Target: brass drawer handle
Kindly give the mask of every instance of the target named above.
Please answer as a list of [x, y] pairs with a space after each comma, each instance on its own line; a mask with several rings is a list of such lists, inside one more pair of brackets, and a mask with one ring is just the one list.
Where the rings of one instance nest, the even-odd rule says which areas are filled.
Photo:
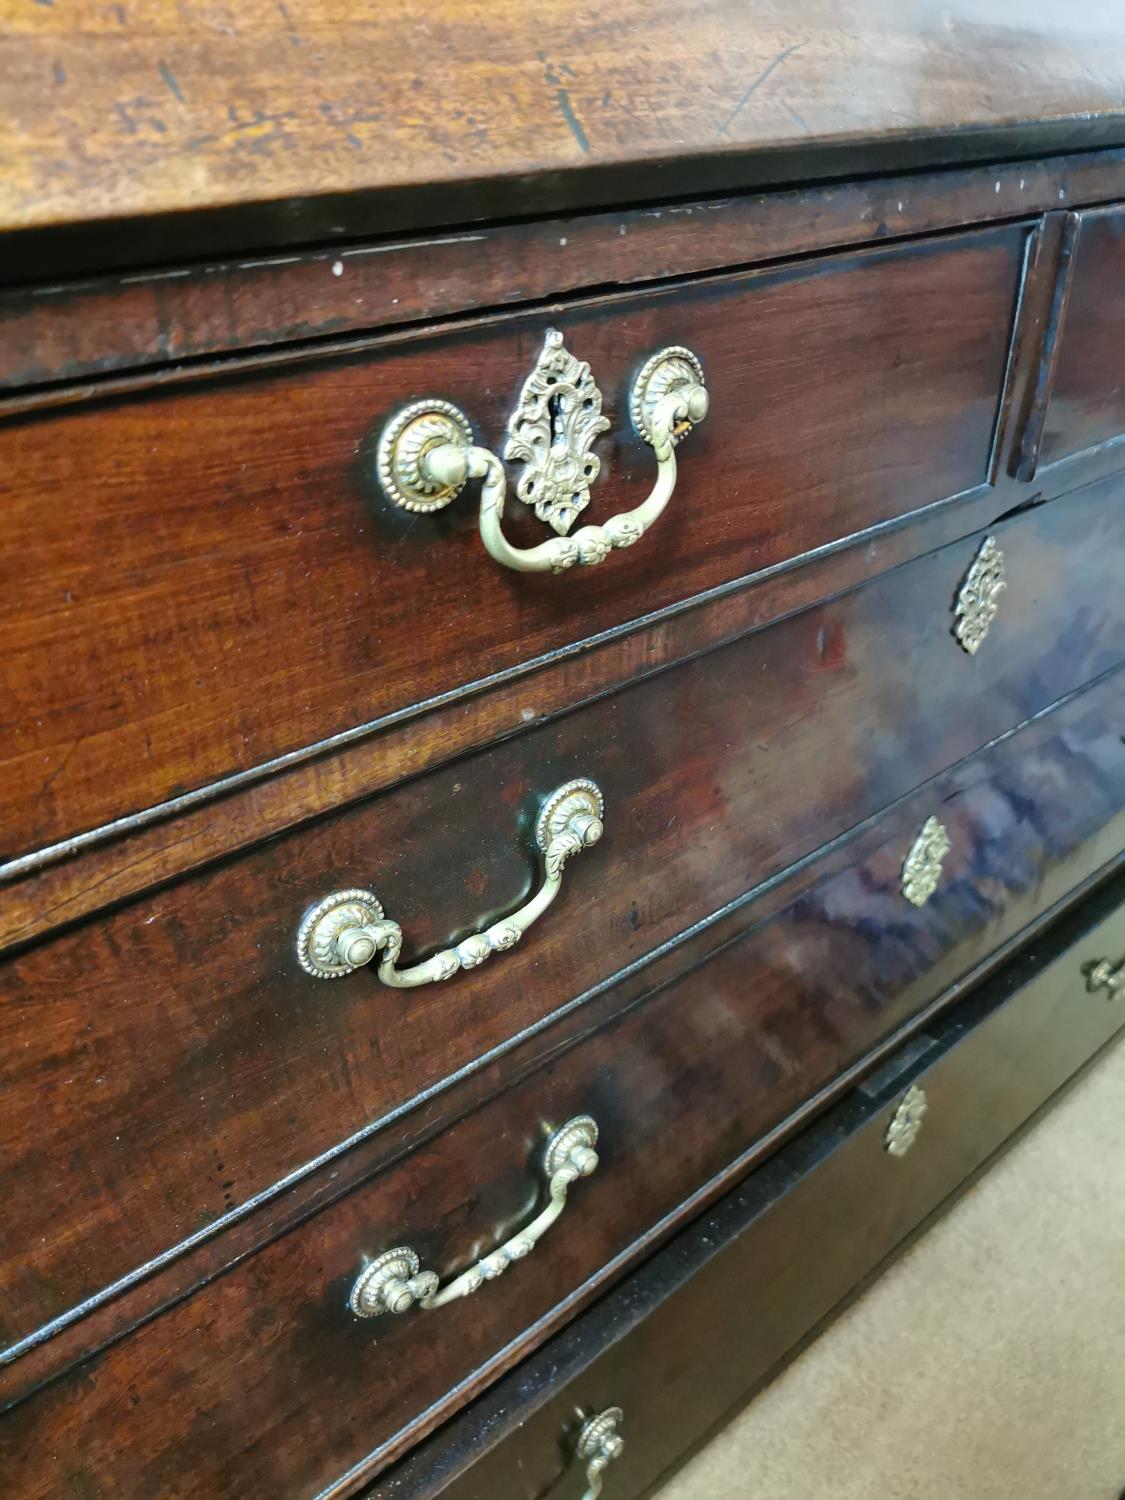
[[470, 478], [482, 480], [479, 530], [487, 551], [499, 562], [519, 572], [561, 572], [577, 564], [598, 565], [613, 549], [633, 546], [662, 514], [676, 484], [675, 445], [707, 414], [709, 399], [700, 362], [690, 350], [676, 345], [660, 351], [647, 361], [633, 386], [630, 407], [635, 428], [657, 455], [657, 479], [645, 502], [598, 525], [587, 525], [568, 536], [571, 526], [589, 500], [589, 489], [600, 469], [600, 460], [589, 450], [596, 435], [610, 426], [601, 414], [602, 398], [588, 367], [565, 350], [561, 334], [552, 329], [510, 419], [504, 457], [524, 463], [516, 494], [559, 534], [529, 549], [512, 546], [502, 532], [508, 480], [500, 456], [474, 444], [469, 420], [457, 406], [433, 398], [417, 402], [396, 414], [379, 439], [377, 466], [381, 486], [391, 502], [409, 511], [437, 511], [452, 502]]
[[389, 987], [408, 988], [448, 979], [461, 970], [475, 968], [495, 952], [512, 948], [558, 895], [567, 858], [598, 842], [603, 832], [604, 799], [595, 782], [582, 778], [560, 785], [543, 804], [535, 826], [535, 842], [542, 856], [542, 880], [534, 895], [510, 916], [411, 967], [401, 970], [396, 967], [404, 939], [400, 925], [385, 917], [381, 901], [369, 890], [353, 889], [332, 892], [305, 914], [297, 934], [297, 957], [304, 970], [315, 977], [331, 979], [343, 976], [379, 957], [378, 978]]
[[1089, 965], [1086, 972], [1088, 992], [1093, 993], [1099, 990], [1106, 990], [1108, 998], [1113, 999], [1118, 993], [1125, 992], [1125, 959], [1114, 967], [1109, 959], [1101, 958]]
[[587, 1463], [586, 1476], [587, 1488], [581, 1500], [597, 1500], [601, 1493], [604, 1470], [624, 1452], [625, 1443], [617, 1431], [624, 1418], [620, 1407], [611, 1407], [586, 1421], [579, 1433], [576, 1449], [578, 1459]]
[[414, 1251], [403, 1246], [383, 1253], [367, 1265], [354, 1284], [348, 1302], [357, 1317], [374, 1317], [386, 1312], [402, 1314], [416, 1303], [426, 1311], [475, 1293], [487, 1280], [495, 1280], [515, 1261], [525, 1258], [565, 1209], [569, 1187], [581, 1177], [589, 1177], [600, 1163], [595, 1149], [599, 1128], [590, 1116], [579, 1116], [567, 1122], [550, 1136], [544, 1152], [544, 1173], [547, 1179], [548, 1205], [522, 1230], [441, 1289], [437, 1274], [420, 1269], [420, 1259]]

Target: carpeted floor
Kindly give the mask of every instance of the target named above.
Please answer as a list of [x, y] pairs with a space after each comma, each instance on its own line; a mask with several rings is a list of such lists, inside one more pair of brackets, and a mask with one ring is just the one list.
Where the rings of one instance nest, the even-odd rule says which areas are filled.
[[979, 1183], [771, 1386], [661, 1491], [659, 1500], [1068, 1500], [1117, 1500], [1125, 1491], [1125, 1042], [1119, 1042]]

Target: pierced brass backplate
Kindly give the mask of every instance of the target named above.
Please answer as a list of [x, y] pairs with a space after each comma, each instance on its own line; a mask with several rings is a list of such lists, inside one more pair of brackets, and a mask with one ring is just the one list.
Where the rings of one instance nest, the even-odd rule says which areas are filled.
[[923, 1118], [928, 1108], [928, 1100], [925, 1092], [919, 1085], [913, 1085], [901, 1100], [888, 1125], [884, 1137], [885, 1147], [888, 1153], [899, 1158], [904, 1157], [913, 1145], [922, 1127]]
[[925, 821], [905, 859], [902, 870], [902, 891], [907, 900], [920, 908], [930, 899], [939, 884], [943, 861], [952, 846], [945, 828], [936, 817], [931, 816]]
[[582, 510], [589, 505], [590, 488], [600, 472], [601, 460], [590, 448], [598, 434], [609, 429], [610, 421], [602, 415], [602, 394], [593, 378], [589, 364], [576, 358], [564, 346], [562, 333], [549, 329], [541, 352], [508, 421], [508, 439], [502, 456], [507, 460], [522, 462], [523, 468], [515, 489], [519, 500], [533, 507], [538, 518], [552, 527], [558, 535], [566, 535]]
[[954, 636], [968, 654], [974, 655], [985, 639], [997, 613], [999, 596], [1006, 586], [1004, 557], [994, 538], [988, 536], [982, 544], [962, 583], [955, 602]]

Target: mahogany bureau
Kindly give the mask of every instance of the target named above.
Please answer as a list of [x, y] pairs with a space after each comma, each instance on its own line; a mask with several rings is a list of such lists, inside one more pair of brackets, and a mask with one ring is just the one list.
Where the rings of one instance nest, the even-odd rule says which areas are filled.
[[1116, 1036], [1125, 1012], [1125, 16], [1031, 4], [1013, 29], [1002, 5], [821, 1], [530, 9], [452, 1], [422, 13], [321, 1], [219, 9], [83, 3], [21, 12], [0, 39], [8, 118], [0, 128], [0, 661], [0, 1465], [6, 1497], [633, 1498], [648, 1493]]

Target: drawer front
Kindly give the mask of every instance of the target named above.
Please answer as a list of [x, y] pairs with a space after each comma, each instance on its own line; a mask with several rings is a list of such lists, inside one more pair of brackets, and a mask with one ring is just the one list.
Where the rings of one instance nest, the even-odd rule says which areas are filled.
[[[1125, 496], [1106, 486], [1024, 514], [996, 530], [1010, 580], [988, 638], [973, 657], [953, 640], [951, 603], [982, 540], [977, 537], [893, 571], [858, 590], [621, 692], [32, 949], [0, 970], [0, 1124], [13, 1252], [0, 1262], [5, 1332], [14, 1341], [207, 1225], [646, 955], [1125, 656], [1125, 595], [1113, 584], [1125, 539]], [[531, 890], [529, 821], [550, 786], [593, 775], [607, 794], [605, 838], [567, 865], [561, 895], [518, 945], [471, 974], [397, 994], [368, 969], [331, 982], [310, 978], [297, 963], [294, 938], [304, 910], [337, 889], [372, 888], [406, 935], [403, 964], [515, 909]], [[1118, 806], [1113, 779], [1065, 830], [1077, 850]]]
[[[10, 1412], [4, 1432], [13, 1454], [8, 1472], [19, 1494], [51, 1495], [64, 1473], [119, 1495], [310, 1495], [370, 1454], [391, 1457], [421, 1421], [428, 1424], [463, 1400], [463, 1382], [497, 1374], [676, 1222], [715, 1195], [796, 1108], [901, 1034], [910, 1019], [1121, 848], [1125, 786], [1119, 679], [1112, 677], [961, 767], [898, 809], [884, 837], [760, 924], [748, 910], [746, 931], [696, 969], [593, 1028], [441, 1134]], [[347, 1301], [367, 1258], [406, 1246], [445, 1284], [532, 1221], [542, 1206], [542, 1156], [547, 1130], [580, 1115], [599, 1123], [601, 1163], [589, 1180], [579, 1180], [531, 1256], [462, 1301], [368, 1320], [352, 1316]], [[950, 845], [942, 878], [927, 903], [916, 906], [903, 895], [903, 857], [924, 815], [940, 817]], [[130, 1432], [145, 1424], [143, 1466]]]
[[[591, 364], [611, 426], [593, 444], [602, 466], [584, 522], [636, 507], [655, 477], [654, 451], [632, 429], [628, 393], [643, 360], [663, 346], [688, 344], [704, 363], [712, 414], [680, 445], [681, 473], [667, 511], [638, 546], [560, 576], [515, 574], [486, 555], [477, 532], [478, 485], [440, 515], [410, 515], [389, 505], [376, 484], [376, 444], [383, 425], [402, 406], [432, 394], [463, 408], [485, 446], [502, 449], [508, 419], [545, 338], [544, 314], [509, 316], [466, 331], [397, 338], [331, 359], [311, 360], [4, 426], [0, 435], [8, 559], [0, 631], [5, 677], [0, 819], [6, 857], [38, 848], [545, 654], [703, 590], [983, 483], [986, 476], [1026, 229], [1013, 227], [599, 301], [551, 314], [574, 356]], [[507, 522], [522, 546], [554, 535], [528, 513]]]
[[1069, 286], [1060, 315], [1053, 381], [1042, 436], [1040, 462], [1042, 466], [1125, 434], [1125, 209], [1118, 207], [1078, 214]]
[[[1125, 999], [1106, 1005], [1083, 984], [1083, 971], [1105, 953], [1125, 954], [1125, 892], [1118, 881], [1037, 944], [1035, 958], [1020, 960], [904, 1050], [914, 1065], [855, 1093], [790, 1145], [649, 1264], [365, 1494], [364, 1500], [540, 1500], [577, 1500], [584, 1490], [586, 1464], [575, 1453], [584, 1420], [618, 1407], [624, 1448], [604, 1471], [604, 1500], [638, 1498], [703, 1440], [951, 1194], [1125, 1023]], [[920, 1131], [906, 1157], [896, 1160], [886, 1151], [886, 1132], [910, 1084], [924, 1090], [927, 1106]], [[923, 1040], [930, 1044], [920, 1074], [916, 1057]]]

